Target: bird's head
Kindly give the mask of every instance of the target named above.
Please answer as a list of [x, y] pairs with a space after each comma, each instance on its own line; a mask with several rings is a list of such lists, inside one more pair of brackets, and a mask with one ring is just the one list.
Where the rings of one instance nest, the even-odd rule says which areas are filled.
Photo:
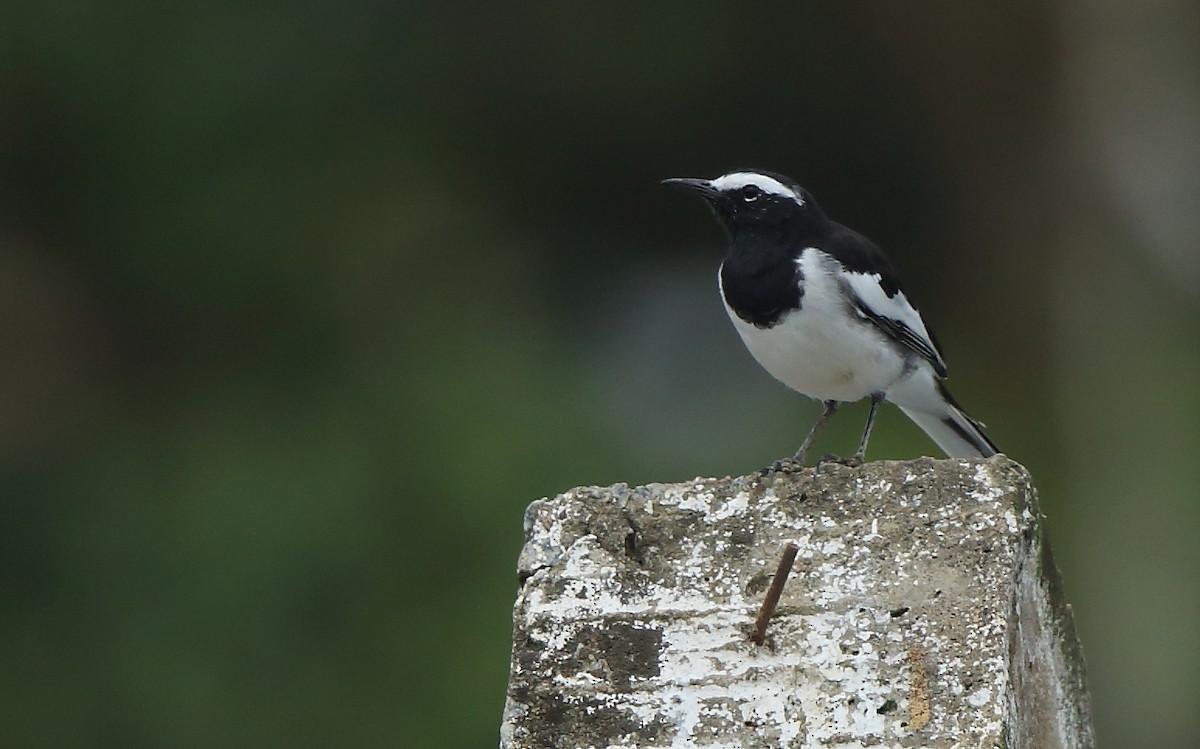
[[711, 180], [692, 178], [674, 178], [663, 180], [664, 184], [679, 186], [693, 191], [705, 198], [730, 236], [735, 237], [744, 231], [798, 228], [809, 222], [824, 219], [823, 215], [810, 194], [790, 178], [776, 173], [760, 170], [740, 169]]

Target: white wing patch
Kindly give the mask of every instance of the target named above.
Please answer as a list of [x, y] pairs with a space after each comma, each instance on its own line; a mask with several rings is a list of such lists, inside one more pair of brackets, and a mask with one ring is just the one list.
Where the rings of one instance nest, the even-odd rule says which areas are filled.
[[765, 175], [753, 172], [732, 172], [716, 179], [711, 182], [712, 187], [720, 192], [735, 191], [747, 185], [753, 184], [766, 193], [781, 196], [795, 201], [801, 205], [805, 204], [803, 198], [794, 190], [775, 179]]
[[842, 276], [856, 302], [866, 315], [905, 345], [931, 361], [942, 375], [946, 371], [945, 363], [933, 342], [919, 313], [909, 302], [901, 290], [889, 298], [881, 286], [881, 276], [877, 273], [869, 274], [844, 271]]

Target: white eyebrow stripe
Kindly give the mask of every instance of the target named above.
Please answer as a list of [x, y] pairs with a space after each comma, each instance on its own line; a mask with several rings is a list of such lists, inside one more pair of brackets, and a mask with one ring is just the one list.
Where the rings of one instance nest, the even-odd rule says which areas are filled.
[[766, 193], [788, 198], [797, 201], [800, 205], [804, 204], [803, 198], [792, 189], [779, 181], [765, 175], [752, 172], [734, 172], [722, 176], [712, 181], [712, 187], [720, 192], [734, 191], [748, 185], [753, 184]]

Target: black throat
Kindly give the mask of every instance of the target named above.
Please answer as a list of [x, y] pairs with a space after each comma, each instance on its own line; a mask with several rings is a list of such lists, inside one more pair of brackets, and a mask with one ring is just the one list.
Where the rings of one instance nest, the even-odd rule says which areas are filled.
[[739, 318], [759, 328], [770, 328], [778, 324], [788, 312], [800, 309], [803, 295], [803, 275], [795, 261], [805, 246], [802, 237], [775, 227], [778, 231], [743, 231], [731, 237], [730, 250], [721, 267], [721, 282], [725, 301]]

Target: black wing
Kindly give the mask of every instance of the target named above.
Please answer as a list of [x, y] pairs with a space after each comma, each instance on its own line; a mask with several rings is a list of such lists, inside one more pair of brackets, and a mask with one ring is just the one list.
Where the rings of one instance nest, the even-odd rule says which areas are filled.
[[841, 225], [833, 224], [828, 252], [841, 263], [844, 269], [843, 280], [847, 292], [859, 312], [895, 340], [931, 363], [939, 377], [946, 377], [947, 370], [934, 338], [925, 325], [918, 311], [908, 300], [893, 269], [880, 249], [865, 237]]

